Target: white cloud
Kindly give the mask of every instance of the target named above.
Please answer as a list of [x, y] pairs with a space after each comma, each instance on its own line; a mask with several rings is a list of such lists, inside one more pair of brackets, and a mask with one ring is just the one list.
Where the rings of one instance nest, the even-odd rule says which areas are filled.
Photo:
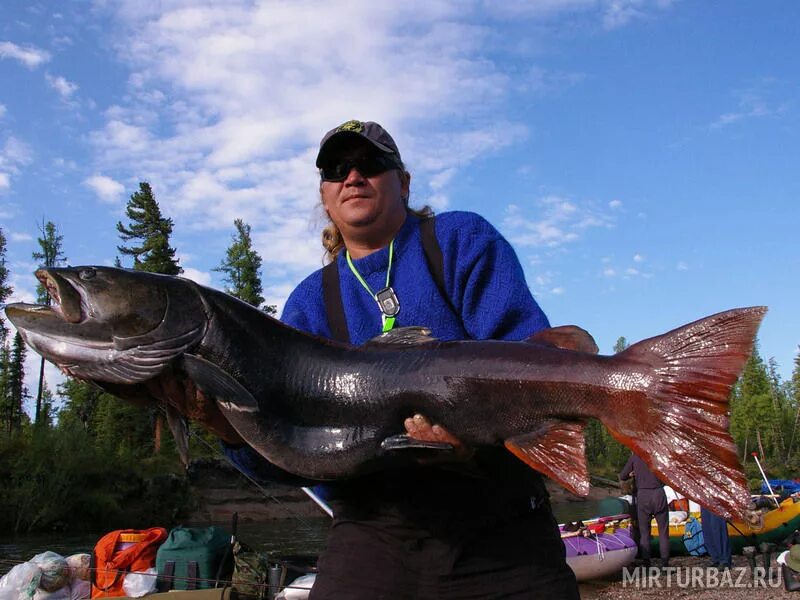
[[644, 261], [645, 259], [643, 258], [645, 257], [640, 254], [635, 254], [633, 257], [633, 261], [637, 263], [640, 263]]
[[69, 100], [74, 93], [78, 90], [78, 85], [69, 81], [65, 78], [61, 76], [53, 76], [48, 73], [45, 74], [45, 79], [48, 85], [53, 89], [65, 100]]
[[779, 115], [786, 111], [787, 105], [774, 98], [777, 92], [777, 82], [771, 79], [765, 79], [753, 83], [735, 92], [734, 95], [737, 99], [738, 109], [721, 114], [710, 126], [713, 129], [719, 129], [743, 121]]
[[11, 189], [11, 177], [20, 173], [20, 168], [30, 163], [32, 159], [32, 152], [28, 144], [10, 135], [0, 149], [0, 192]]
[[5, 105], [1, 104], [0, 105], [0, 118], [3, 118], [7, 112], [7, 108]]
[[602, 227], [611, 227], [613, 222], [610, 217], [587, 207], [582, 207], [570, 200], [560, 196], [550, 195], [536, 200], [531, 207], [524, 208], [518, 205], [509, 205], [503, 220], [503, 226], [511, 243], [520, 246], [548, 247], [553, 248], [578, 240], [586, 229]]
[[111, 204], [116, 204], [124, 193], [125, 189], [123, 185], [115, 180], [107, 176], [99, 174], [95, 174], [83, 180], [83, 185], [93, 190], [101, 201]]
[[11, 241], [19, 242], [28, 241], [33, 241], [33, 236], [29, 234], [20, 232], [11, 232], [10, 237]]
[[612, 209], [617, 209], [621, 208], [623, 204], [622, 201], [618, 200], [619, 199], [614, 199], [609, 202], [609, 207]]
[[8, 58], [18, 60], [30, 69], [34, 69], [46, 62], [50, 60], [50, 56], [48, 52], [31, 46], [23, 47], [8, 41], [4, 41], [0, 43], [0, 58]]
[[684, 271], [689, 270], [689, 268], [688, 264], [683, 261], [679, 261], [676, 266], [677, 271]]
[[199, 284], [206, 286], [211, 286], [211, 274], [207, 272], [202, 271], [189, 267], [183, 267], [183, 272], [181, 276], [191, 280]]

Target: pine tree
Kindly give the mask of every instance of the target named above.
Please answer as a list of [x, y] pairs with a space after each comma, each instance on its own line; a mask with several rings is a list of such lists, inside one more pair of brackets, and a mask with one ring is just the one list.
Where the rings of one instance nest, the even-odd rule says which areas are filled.
[[24, 402], [28, 395], [28, 391], [24, 384], [25, 377], [24, 364], [26, 353], [26, 347], [21, 335], [17, 331], [10, 354], [7, 382], [8, 387], [7, 424], [9, 434], [20, 429], [22, 424]]
[[[260, 307], [264, 302], [260, 270], [262, 262], [261, 257], [253, 247], [250, 226], [241, 219], [235, 219], [236, 232], [226, 253], [226, 259], [214, 270], [225, 273], [224, 281], [231, 287], [226, 288], [226, 292], [256, 307]], [[269, 314], [274, 314], [276, 311], [274, 306], [265, 306], [263, 310]]]
[[[8, 345], [8, 334], [9, 330], [6, 326], [4, 318], [0, 315], [0, 421], [5, 422], [8, 413], [11, 400], [8, 377], [10, 368], [10, 353]], [[6, 239], [0, 227], [0, 305], [4, 304], [14, 291], [8, 283], [9, 272], [6, 266]]]
[[[0, 305], [3, 305], [13, 292], [13, 288], [8, 283], [9, 272], [6, 266], [6, 239], [1, 227], [0, 229]], [[0, 345], [5, 343], [8, 330], [5, 325], [4, 319], [0, 316]]]
[[119, 221], [116, 228], [124, 242], [135, 240], [140, 244], [129, 246], [117, 246], [122, 255], [132, 256], [134, 261], [133, 268], [137, 270], [170, 275], [177, 275], [183, 272], [175, 256], [175, 249], [169, 246], [173, 227], [172, 219], [163, 217], [150, 185], [146, 182], [140, 182], [138, 192], [132, 194], [126, 208], [126, 214], [131, 223], [127, 228]]
[[[123, 241], [139, 240], [139, 245], [131, 246], [118, 246], [118, 250], [124, 255], [133, 256], [135, 270], [171, 275], [177, 275], [183, 272], [175, 256], [175, 249], [170, 246], [170, 239], [173, 229], [172, 219], [163, 217], [150, 185], [146, 182], [140, 182], [138, 192], [132, 194], [126, 208], [126, 214], [132, 223], [127, 227], [118, 221], [117, 229]], [[165, 426], [163, 416], [152, 411], [135, 410], [134, 407], [114, 407], [111, 413], [102, 409], [108, 414], [130, 410], [130, 428], [125, 437], [126, 442], [148, 448], [155, 439], [155, 452], [159, 451], [158, 441]], [[131, 442], [137, 431], [142, 432], [151, 421], [154, 422], [153, 438], [149, 441], [139, 438], [135, 443]]]
[[[42, 251], [32, 253], [32, 258], [38, 262], [40, 267], [55, 267], [63, 265], [67, 260], [62, 250], [63, 236], [59, 234], [57, 226], [51, 221], [43, 222], [40, 226], [40, 236], [37, 240]], [[41, 414], [44, 389], [44, 376], [45, 358], [41, 357], [35, 409], [35, 423], [39, 425]], [[37, 287], [37, 302], [49, 306], [52, 301], [45, 285], [40, 282]]]

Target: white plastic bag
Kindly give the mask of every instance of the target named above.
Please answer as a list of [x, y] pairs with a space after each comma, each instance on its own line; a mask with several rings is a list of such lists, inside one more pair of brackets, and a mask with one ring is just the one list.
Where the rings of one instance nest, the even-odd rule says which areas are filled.
[[36, 590], [33, 596], [32, 600], [70, 600], [71, 596], [71, 590], [69, 584], [51, 592], [43, 590], [41, 587]]
[[0, 600], [27, 600], [33, 597], [38, 587], [42, 572], [40, 568], [35, 564], [31, 562], [26, 562], [14, 566], [9, 572], [0, 579]]
[[39, 588], [47, 592], [54, 592], [66, 586], [70, 583], [71, 577], [70, 569], [64, 557], [54, 552], [47, 551], [33, 557], [30, 561], [39, 567], [42, 573], [39, 583]]
[[75, 579], [70, 586], [70, 600], [85, 600], [91, 597], [91, 582], [79, 579]]
[[126, 574], [123, 583], [123, 590], [128, 597], [138, 598], [156, 591], [157, 577], [157, 571], [154, 567], [142, 572], [133, 572]]

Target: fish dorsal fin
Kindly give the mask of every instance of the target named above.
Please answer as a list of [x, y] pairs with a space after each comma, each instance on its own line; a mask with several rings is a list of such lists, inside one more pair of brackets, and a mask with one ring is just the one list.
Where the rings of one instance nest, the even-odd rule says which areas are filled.
[[572, 325], [568, 325], [544, 329], [539, 331], [528, 338], [525, 341], [532, 343], [554, 346], [558, 348], [595, 354], [598, 353], [599, 349], [593, 337], [585, 330], [579, 327]]
[[409, 326], [407, 327], [400, 327], [381, 334], [367, 341], [364, 345], [369, 346], [402, 345], [409, 346], [433, 342], [438, 338], [432, 337], [430, 328], [418, 326]]
[[505, 441], [506, 448], [529, 466], [555, 481], [573, 493], [585, 497], [589, 490], [589, 479], [585, 456], [584, 421], [548, 421], [535, 431], [511, 438]]

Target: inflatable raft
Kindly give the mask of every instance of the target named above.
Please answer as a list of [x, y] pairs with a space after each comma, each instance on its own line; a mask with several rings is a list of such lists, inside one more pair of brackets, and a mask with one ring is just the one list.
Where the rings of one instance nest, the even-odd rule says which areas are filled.
[[630, 519], [629, 515], [617, 515], [589, 520], [576, 524], [560, 525], [562, 541], [566, 550], [566, 561], [575, 574], [578, 581], [609, 577], [620, 573], [622, 569], [633, 561], [637, 553], [636, 542], [631, 538]]

